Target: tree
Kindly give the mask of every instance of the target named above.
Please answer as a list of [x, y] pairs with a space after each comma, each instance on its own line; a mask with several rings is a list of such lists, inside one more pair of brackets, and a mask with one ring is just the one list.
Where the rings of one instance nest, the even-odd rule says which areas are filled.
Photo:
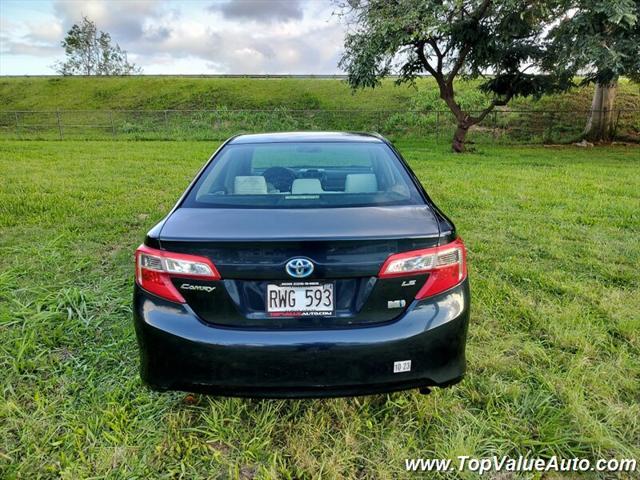
[[[353, 88], [377, 86], [382, 78], [392, 73], [399, 74], [399, 82], [413, 81], [419, 74], [428, 73], [436, 80], [441, 97], [453, 114], [457, 123], [452, 145], [454, 152], [464, 152], [466, 135], [470, 127], [480, 122], [496, 107], [505, 105], [515, 96], [536, 96], [566, 89], [572, 85], [571, 78], [556, 67], [547, 39], [545, 26], [560, 13], [560, 2], [507, 0], [348, 0], [342, 11], [353, 30], [345, 36], [345, 50], [339, 65], [348, 73], [348, 81]], [[456, 101], [454, 83], [459, 76], [486, 79], [479, 87], [493, 98], [484, 109], [478, 112], [465, 111]]]
[[568, 0], [565, 7], [568, 13], [551, 32], [557, 54], [564, 60], [575, 73], [585, 75], [582, 84], [595, 84], [591, 110], [583, 136], [591, 141], [607, 141], [611, 139], [614, 126], [614, 108], [617, 89], [618, 78], [624, 75], [640, 80], [640, 0]]
[[65, 50], [66, 58], [65, 62], [58, 62], [55, 67], [58, 72], [63, 75], [125, 75], [141, 73], [141, 69], [133, 63], [128, 61], [127, 52], [121, 48], [118, 44], [112, 45], [112, 40], [110, 34], [98, 30], [95, 23], [87, 17], [83, 17], [79, 25], [75, 24], [68, 32], [65, 38], [61, 43]]

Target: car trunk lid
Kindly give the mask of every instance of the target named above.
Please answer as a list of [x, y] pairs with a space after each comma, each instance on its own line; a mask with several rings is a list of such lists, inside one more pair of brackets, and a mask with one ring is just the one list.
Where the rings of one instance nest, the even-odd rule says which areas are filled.
[[[210, 282], [174, 280], [174, 284], [194, 311], [206, 322], [237, 327], [282, 328], [310, 328], [369, 324], [392, 320], [405, 311], [427, 276], [379, 279], [377, 275], [386, 258], [393, 253], [437, 246], [439, 235], [437, 220], [428, 206], [404, 206], [399, 207], [361, 207], [357, 208], [274, 210], [236, 209], [177, 209], [166, 221], [160, 233], [160, 247], [168, 251], [205, 256], [213, 262], [222, 276], [222, 281]], [[335, 311], [331, 316], [274, 316], [266, 311], [267, 284], [296, 281], [287, 272], [285, 266], [288, 260], [302, 256], [312, 261], [315, 268], [305, 282], [333, 283]]]

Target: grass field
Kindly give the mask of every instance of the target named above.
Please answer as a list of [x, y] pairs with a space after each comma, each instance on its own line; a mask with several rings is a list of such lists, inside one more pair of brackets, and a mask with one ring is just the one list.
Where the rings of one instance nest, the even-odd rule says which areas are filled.
[[59, 77], [45, 78], [0, 78], [0, 97], [4, 100], [3, 109], [118, 109], [210, 109], [223, 106], [227, 108], [254, 109], [279, 107], [309, 109], [351, 109], [355, 108], [392, 109], [406, 107], [416, 91], [408, 86], [395, 87], [393, 81], [385, 81], [381, 88], [374, 91], [352, 93], [345, 82], [337, 79], [255, 78], [170, 77], [111, 77], [107, 78]]
[[[0, 77], [0, 110], [34, 110], [131, 109], [135, 110], [174, 109], [212, 109], [222, 107], [232, 109], [268, 109], [272, 108], [333, 110], [340, 109], [394, 110], [410, 108], [446, 110], [446, 106], [439, 96], [435, 82], [429, 78], [418, 79], [414, 87], [406, 84], [397, 86], [392, 79], [384, 80], [379, 88], [351, 91], [345, 81], [340, 79], [288, 78], [237, 78], [149, 76], [137, 77], [53, 77]], [[509, 104], [514, 108], [528, 109], [532, 108], [574, 110], [589, 110], [593, 87], [581, 87], [564, 94], [548, 96], [537, 102], [530, 99], [516, 99]], [[466, 108], [484, 108], [488, 100], [477, 91], [478, 81], [470, 82], [461, 81], [455, 84], [459, 103]], [[619, 85], [617, 108], [640, 109], [640, 87], [623, 78]]]
[[468, 246], [473, 299], [468, 347], [469, 375], [460, 385], [424, 396], [411, 392], [347, 399], [296, 401], [260, 401], [152, 393], [142, 386], [137, 375], [137, 352], [131, 318], [132, 253], [150, 227], [165, 214], [216, 145], [204, 142], [6, 142], [0, 146], [0, 478], [146, 478], [150, 477], [221, 478], [395, 478], [404, 476], [404, 458], [507, 455], [582, 457], [640, 457], [640, 148], [618, 147], [603, 149], [482, 147], [475, 153], [458, 157], [448, 152], [448, 145], [432, 146], [401, 142], [399, 146], [437, 203], [453, 218]]
[[[415, 85], [396, 85], [392, 79], [384, 80], [379, 88], [352, 91], [342, 79], [169, 77], [0, 77], [0, 140], [26, 139], [33, 140], [63, 139], [84, 140], [120, 139], [218, 141], [240, 132], [307, 130], [349, 130], [378, 131], [395, 138], [412, 138], [450, 141], [456, 126], [455, 120], [441, 99], [435, 82], [429, 78], [418, 79]], [[581, 86], [563, 94], [546, 96], [540, 99], [516, 98], [506, 107], [498, 109], [470, 132], [469, 140], [482, 143], [571, 143], [579, 138], [585, 127], [593, 89]], [[640, 142], [640, 87], [622, 78], [616, 102], [615, 129], [616, 139]], [[490, 99], [478, 90], [479, 81], [461, 81], [456, 84], [456, 99], [465, 109], [476, 111], [488, 105]]]

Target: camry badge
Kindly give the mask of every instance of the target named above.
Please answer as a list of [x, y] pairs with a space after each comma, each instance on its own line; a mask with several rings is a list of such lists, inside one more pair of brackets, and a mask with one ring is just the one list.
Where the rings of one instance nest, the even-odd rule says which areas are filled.
[[209, 293], [210, 293], [216, 289], [216, 287], [212, 286], [198, 285], [194, 285], [186, 283], [184, 283], [180, 285], [180, 289], [188, 290], [203, 291]]
[[314, 264], [309, 260], [305, 258], [293, 258], [286, 263], [285, 267], [286, 271], [291, 277], [298, 278], [303, 278], [307, 277], [313, 273], [314, 269]]

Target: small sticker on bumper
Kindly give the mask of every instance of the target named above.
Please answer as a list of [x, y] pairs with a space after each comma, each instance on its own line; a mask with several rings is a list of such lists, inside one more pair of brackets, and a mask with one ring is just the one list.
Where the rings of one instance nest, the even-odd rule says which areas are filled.
[[394, 362], [393, 372], [398, 373], [407, 372], [411, 370], [411, 360], [407, 360], [403, 361], [400, 361]]
[[393, 301], [389, 301], [387, 302], [388, 306], [389, 309], [400, 308], [404, 308], [406, 305], [406, 301], [404, 300], [397, 300]]

